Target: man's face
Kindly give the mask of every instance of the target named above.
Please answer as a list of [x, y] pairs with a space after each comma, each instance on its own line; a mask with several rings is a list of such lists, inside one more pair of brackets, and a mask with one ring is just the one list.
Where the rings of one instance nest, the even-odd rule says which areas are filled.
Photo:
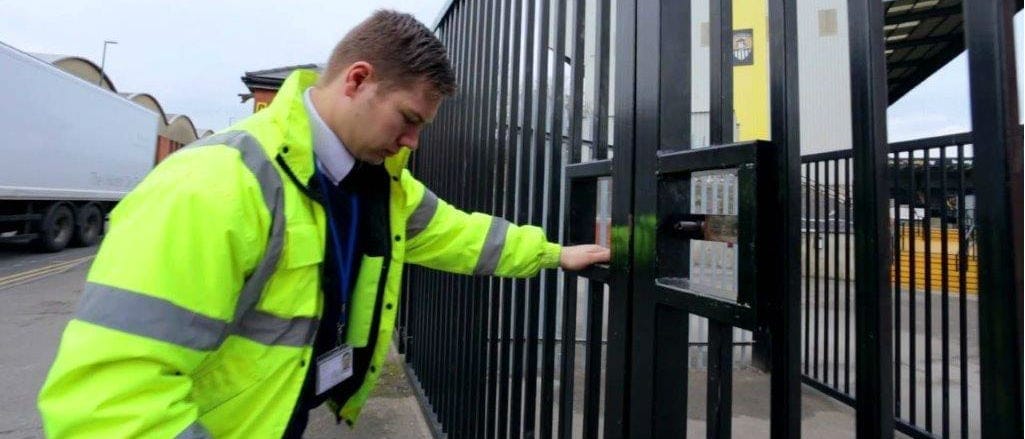
[[360, 90], [352, 96], [352, 110], [348, 136], [342, 140], [351, 153], [359, 160], [374, 164], [380, 164], [388, 157], [397, 154], [402, 146], [415, 150], [418, 146], [419, 135], [424, 126], [434, 119], [442, 99], [436, 95], [426, 81], [419, 81], [407, 86], [396, 86], [385, 88], [379, 81], [367, 81], [361, 85]]

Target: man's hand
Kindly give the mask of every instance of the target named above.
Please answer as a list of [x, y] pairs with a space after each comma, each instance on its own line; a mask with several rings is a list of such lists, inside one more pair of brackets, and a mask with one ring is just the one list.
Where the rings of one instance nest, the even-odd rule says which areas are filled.
[[601, 246], [600, 245], [580, 245], [563, 247], [560, 256], [560, 265], [562, 269], [569, 271], [577, 271], [596, 263], [607, 263], [610, 259], [610, 249]]

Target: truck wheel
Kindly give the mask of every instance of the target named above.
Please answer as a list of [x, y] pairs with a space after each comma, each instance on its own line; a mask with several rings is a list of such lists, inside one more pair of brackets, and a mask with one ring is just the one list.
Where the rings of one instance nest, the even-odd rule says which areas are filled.
[[70, 241], [74, 233], [75, 220], [71, 209], [65, 204], [58, 203], [52, 205], [48, 208], [40, 225], [40, 235], [36, 241], [37, 248], [45, 252], [56, 252], [65, 248]]
[[99, 207], [94, 204], [87, 204], [79, 208], [72, 245], [79, 247], [88, 247], [96, 244], [99, 240], [102, 233], [103, 225], [103, 215]]

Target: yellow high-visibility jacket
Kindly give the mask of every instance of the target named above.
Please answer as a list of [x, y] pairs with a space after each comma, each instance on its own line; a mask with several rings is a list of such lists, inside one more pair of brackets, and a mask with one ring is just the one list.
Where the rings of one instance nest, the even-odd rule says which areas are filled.
[[[270, 106], [228, 129], [169, 156], [112, 210], [109, 231], [90, 270], [78, 310], [65, 331], [54, 363], [37, 401], [49, 437], [280, 437], [289, 421], [312, 359], [312, 345], [323, 309], [320, 266], [325, 253], [326, 219], [323, 206], [306, 194], [314, 169], [311, 129], [301, 93], [318, 79], [315, 72], [298, 70], [289, 77]], [[405, 149], [380, 166], [369, 199], [378, 192], [379, 208], [367, 207], [360, 221], [375, 224], [372, 249], [362, 257], [349, 313], [346, 341], [359, 350], [349, 391], [332, 395], [331, 406], [352, 425], [377, 381], [385, 360], [397, 314], [403, 264], [407, 262], [456, 273], [524, 277], [558, 265], [560, 246], [547, 241], [539, 227], [512, 225], [502, 219], [478, 213], [466, 214], [438, 198], [404, 168], [410, 151]]]

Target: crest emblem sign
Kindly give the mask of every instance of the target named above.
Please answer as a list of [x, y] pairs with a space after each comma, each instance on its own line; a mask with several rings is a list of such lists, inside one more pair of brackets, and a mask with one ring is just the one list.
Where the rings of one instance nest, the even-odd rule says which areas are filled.
[[733, 65], [753, 65], [753, 29], [738, 29], [733, 31], [732, 45]]

